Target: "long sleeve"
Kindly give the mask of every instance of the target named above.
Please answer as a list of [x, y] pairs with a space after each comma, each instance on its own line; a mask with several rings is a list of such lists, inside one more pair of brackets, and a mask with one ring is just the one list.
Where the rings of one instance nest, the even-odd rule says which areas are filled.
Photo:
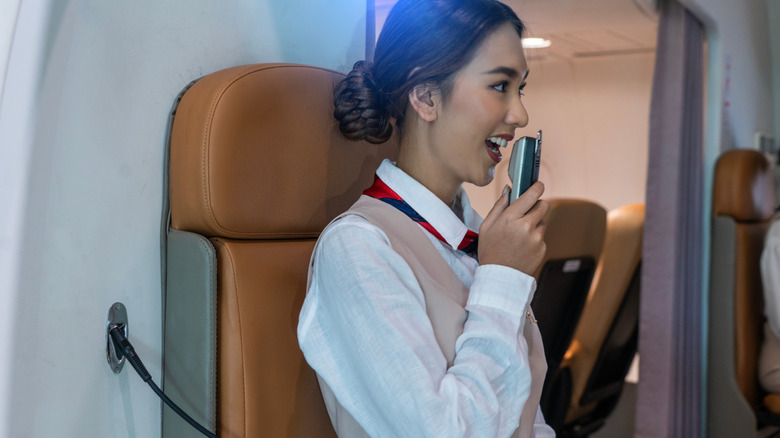
[[477, 267], [469, 284], [468, 315], [463, 332], [456, 342], [455, 360], [449, 368], [436, 340], [426, 312], [423, 294], [409, 266], [391, 247], [383, 232], [360, 218], [348, 215], [329, 227], [320, 238], [313, 257], [311, 283], [301, 314], [298, 330], [299, 341], [307, 361], [332, 390], [339, 402], [370, 436], [472, 436], [497, 437], [510, 436], [518, 426], [520, 415], [529, 393], [531, 379], [525, 342], [520, 334], [524, 323], [525, 311], [535, 286], [533, 278], [507, 267], [491, 265]]

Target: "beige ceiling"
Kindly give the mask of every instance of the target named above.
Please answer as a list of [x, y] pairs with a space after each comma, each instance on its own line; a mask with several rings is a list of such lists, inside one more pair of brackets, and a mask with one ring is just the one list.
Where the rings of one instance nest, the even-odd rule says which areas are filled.
[[[531, 50], [530, 57], [545, 57], [564, 58], [637, 53], [653, 51], [656, 45], [657, 25], [657, 15], [653, 7], [654, 0], [503, 0], [514, 9], [527, 26], [529, 36], [542, 37], [553, 41], [549, 48]], [[375, 0], [378, 26], [383, 23], [387, 13], [396, 0]]]

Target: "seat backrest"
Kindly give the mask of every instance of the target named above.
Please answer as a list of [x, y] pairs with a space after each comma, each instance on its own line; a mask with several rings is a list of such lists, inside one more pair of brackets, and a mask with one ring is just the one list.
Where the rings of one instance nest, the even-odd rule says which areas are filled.
[[572, 381], [571, 398], [566, 419], [567, 424], [594, 410], [596, 401], [619, 394], [624, 379], [636, 350], [636, 340], [638, 317], [639, 282], [644, 220], [644, 204], [633, 204], [617, 208], [608, 213], [605, 242], [583, 312], [576, 329], [572, 343], [565, 355], [563, 366], [570, 368]]
[[762, 339], [763, 303], [760, 269], [760, 259], [765, 237], [773, 212], [775, 199], [772, 171], [769, 163], [763, 154], [752, 150], [739, 149], [723, 152], [716, 164], [713, 185], [713, 213], [710, 274], [708, 363], [708, 432], [716, 436], [749, 436], [755, 434], [756, 422], [753, 410], [760, 405], [760, 390], [757, 380], [757, 360]]
[[[219, 437], [297, 436], [334, 436], [314, 372], [308, 367], [297, 345], [296, 330], [299, 310], [305, 295], [308, 264], [316, 238], [331, 219], [348, 208], [372, 182], [374, 172], [383, 158], [397, 155], [395, 141], [380, 146], [348, 141], [340, 135], [333, 113], [333, 88], [344, 75], [320, 68], [287, 64], [260, 64], [229, 68], [200, 78], [183, 95], [174, 116], [170, 146], [170, 181], [171, 225], [167, 245], [167, 288], [165, 300], [164, 389], [179, 398], [180, 405], [217, 431]], [[164, 437], [188, 437], [192, 430], [165, 410], [163, 421]]]
[[544, 219], [546, 225], [545, 240], [547, 251], [545, 258], [536, 274], [538, 285], [532, 302], [532, 306], [543, 340], [548, 366], [548, 375], [557, 369], [570, 343], [584, 304], [602, 248], [606, 226], [606, 210], [594, 202], [577, 199], [548, 199], [550, 207]]

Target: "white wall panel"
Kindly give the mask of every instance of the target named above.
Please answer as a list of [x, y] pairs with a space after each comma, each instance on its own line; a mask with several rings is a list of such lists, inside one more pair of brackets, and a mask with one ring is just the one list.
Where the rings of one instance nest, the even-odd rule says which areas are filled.
[[777, 122], [780, 120], [780, 28], [777, 27], [780, 22], [780, 0], [767, 0], [769, 29], [770, 39], [770, 46], [772, 73], [772, 79], [774, 114], [775, 125], [774, 130], [775, 141], [780, 143], [780, 123]]
[[45, 23], [39, 30], [40, 43], [25, 47], [40, 64], [10, 65], [7, 87], [15, 87], [21, 76], [12, 74], [15, 69], [37, 80], [26, 102], [3, 101], [3, 106], [25, 104], [31, 107], [28, 120], [33, 128], [28, 138], [16, 135], [16, 127], [3, 124], [2, 138], [16, 138], [15, 147], [30, 159], [28, 184], [21, 192], [27, 207], [13, 214], [21, 225], [20, 246], [11, 256], [18, 262], [18, 283], [2, 292], [13, 305], [12, 345], [3, 345], [0, 369], [10, 371], [9, 398], [14, 403], [5, 407], [0, 418], [0, 436], [17, 437], [152, 437], [160, 435], [160, 402], [129, 366], [118, 377], [109, 370], [105, 357], [105, 319], [109, 305], [118, 300], [127, 306], [131, 340], [158, 384], [161, 370], [160, 220], [162, 199], [163, 150], [167, 117], [175, 96], [191, 80], [224, 67], [257, 62], [297, 62], [342, 70], [364, 56], [365, 2], [361, 0], [237, 0], [226, 2], [211, 0], [141, 0], [133, 2], [110, 2], [98, 0], [59, 0], [49, 3], [22, 1], [22, 8], [35, 4], [49, 5], [41, 18]]
[[681, 0], [706, 26], [709, 49], [708, 83], [707, 132], [708, 152], [712, 154], [732, 148], [752, 148], [754, 131], [774, 132], [771, 68], [769, 25], [766, 1], [736, 2], [732, 0]]

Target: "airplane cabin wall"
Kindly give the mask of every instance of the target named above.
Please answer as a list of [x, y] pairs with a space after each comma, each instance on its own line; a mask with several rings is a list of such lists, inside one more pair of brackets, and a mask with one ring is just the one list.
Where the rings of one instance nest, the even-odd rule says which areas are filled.
[[[3, 316], [0, 361], [0, 437], [85, 436], [160, 437], [160, 401], [129, 365], [117, 376], [107, 367], [105, 330], [108, 307], [117, 300], [124, 303], [128, 311], [130, 339], [157, 383], [161, 384], [161, 346], [160, 241], [164, 146], [168, 116], [175, 97], [191, 80], [225, 67], [256, 62], [298, 62], [344, 71], [365, 54], [365, 0], [238, 0], [227, 2], [212, 0], [141, 0], [134, 2], [109, 2], [94, 0], [23, 1], [15, 30], [3, 25], [0, 35], [15, 31], [1, 109], [14, 112], [19, 124], [3, 120], [0, 141], [13, 140], [14, 161], [3, 166], [22, 168], [0, 193], [0, 201], [23, 198], [2, 215], [16, 225], [20, 235], [13, 235], [15, 246], [3, 246], [3, 260], [15, 260], [0, 267], [0, 273], [15, 280], [2, 283]], [[19, 96], [20, 83], [30, 88], [25, 101], [10, 101]]]
[[4, 82], [7, 62], [10, 51], [15, 24], [16, 19], [20, 3], [20, 0], [4, 0], [0, 2], [0, 99], [2, 96], [2, 85]]
[[[128, 308], [131, 339], [158, 384], [160, 375], [161, 323], [159, 248], [163, 145], [168, 111], [177, 92], [192, 79], [224, 67], [253, 62], [299, 62], [343, 70], [364, 55], [365, 2], [361, 0], [323, 1], [295, 0], [239, 0], [227, 3], [210, 0], [145, 0], [129, 3], [82, 0], [50, 0], [46, 2], [2, 2], [3, 12], [22, 4], [17, 25], [41, 6], [46, 23], [38, 35], [17, 27], [11, 42], [7, 14], [0, 24], [0, 43], [13, 45], [2, 94], [0, 140], [22, 139], [23, 143], [1, 146], [18, 152], [1, 169], [16, 165], [22, 169], [12, 174], [4, 173], [0, 201], [23, 199], [6, 205], [0, 238], [2, 262], [0, 356], [0, 436], [159, 436], [160, 402], [128, 366], [118, 377], [106, 365], [104, 330], [108, 305], [121, 300]], [[707, 130], [708, 173], [720, 149], [751, 146], [755, 130], [780, 133], [775, 114], [780, 114], [780, 95], [777, 88], [778, 67], [771, 76], [769, 33], [774, 37], [771, 51], [775, 65], [780, 64], [780, 40], [768, 23], [780, 23], [780, 1], [682, 0], [707, 23], [710, 46]], [[553, 105], [553, 77], [565, 82], [568, 74], [599, 78], [598, 70], [627, 59], [595, 58], [566, 64], [561, 61], [532, 61], [526, 100], [531, 119], [524, 136], [545, 128], [545, 161], [573, 160], [566, 171], [577, 171], [574, 159], [588, 155], [593, 140], [609, 134], [601, 124], [585, 122], [585, 116], [598, 115], [585, 100], [580, 108], [553, 108], [573, 119], [572, 123], [550, 123], [541, 108]], [[548, 179], [548, 195], [590, 193], [592, 185], [570, 188], [544, 166], [541, 179]], [[9, 102], [9, 89], [17, 90], [22, 77], [34, 78], [31, 101]], [[620, 96], [601, 96], [591, 82], [579, 81], [568, 86], [613, 105]], [[639, 65], [652, 65], [651, 55], [633, 55]], [[20, 224], [20, 236], [8, 235], [6, 223]], [[8, 122], [10, 108], [23, 123], [17, 129]], [[35, 62], [15, 64], [24, 50]], [[489, 201], [491, 205], [503, 184], [494, 184]], [[604, 197], [605, 207], [625, 200]], [[18, 69], [35, 65], [33, 72]]]
[[[768, 1], [702, 0], [678, 0], [686, 7], [705, 25], [707, 49], [705, 103], [704, 177], [703, 192], [704, 202], [701, 228], [703, 239], [702, 305], [703, 309], [702, 331], [705, 337], [701, 345], [706, 349], [708, 310], [710, 234], [712, 196], [712, 183], [715, 161], [722, 152], [734, 148], [753, 148], [754, 132], [774, 133], [776, 125], [771, 91], [778, 85], [772, 83], [769, 24], [778, 22], [768, 19]], [[652, 397], [642, 397], [641, 373], [635, 434], [651, 434], [657, 429], [652, 423], [660, 417], [654, 415], [646, 416], [642, 414], [657, 411], [658, 407], [652, 404]], [[706, 352], [702, 352], [701, 372], [704, 379], [707, 374]], [[707, 385], [702, 385], [701, 400], [707, 400]]]
[[679, 0], [705, 23], [709, 48], [706, 128], [708, 165], [709, 171], [719, 152], [734, 148], [753, 148], [754, 132], [774, 133], [776, 122], [773, 92], [777, 85], [773, 83], [770, 23], [776, 24], [777, 20], [771, 21], [771, 13], [774, 9], [774, 18], [778, 16], [778, 0], [738, 2], [730, 0]]
[[[780, 144], [780, 115], [780, 30], [777, 25], [769, 26], [772, 75], [773, 94], [775, 129], [774, 134], [776, 145]], [[768, 0], [768, 22], [775, 24], [780, 23], [780, 0]]]

